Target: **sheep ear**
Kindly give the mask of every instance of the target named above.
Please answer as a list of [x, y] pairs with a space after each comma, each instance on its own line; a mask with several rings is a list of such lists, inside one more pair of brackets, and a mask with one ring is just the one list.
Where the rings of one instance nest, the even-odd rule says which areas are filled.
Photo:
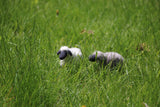
[[57, 53], [58, 56], [61, 52], [60, 49]]
[[72, 56], [72, 54], [70, 50], [68, 50], [69, 55]]

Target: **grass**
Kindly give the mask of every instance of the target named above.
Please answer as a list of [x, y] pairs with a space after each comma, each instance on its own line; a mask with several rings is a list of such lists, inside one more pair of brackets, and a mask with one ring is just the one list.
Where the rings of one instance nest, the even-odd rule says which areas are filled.
[[[84, 105], [87, 107], [109, 106], [113, 107], [120, 106], [132, 106], [141, 107], [147, 105], [151, 107], [156, 107], [160, 106], [160, 24], [160, 4], [159, 0], [74, 0], [70, 1], [50, 0], [1, 0], [0, 5], [0, 106], [27, 106], [69, 106], [80, 107]], [[107, 51], [115, 51], [121, 54], [125, 59], [125, 63], [121, 72], [113, 71], [111, 72], [100, 67], [95, 63], [88, 62], [88, 57], [94, 50]], [[83, 59], [77, 64], [67, 65], [61, 68], [59, 65], [59, 60], [56, 54], [59, 48], [64, 45], [81, 48], [83, 55]], [[59, 14], [55, 13], [59, 10]]]

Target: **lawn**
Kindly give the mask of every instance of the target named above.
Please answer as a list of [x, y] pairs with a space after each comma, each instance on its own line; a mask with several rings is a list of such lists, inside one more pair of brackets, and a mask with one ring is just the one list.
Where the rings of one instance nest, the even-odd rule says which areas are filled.
[[[28, 107], [32, 106], [43, 107], [115, 107], [145, 107], [160, 107], [160, 0], [62, 0], [1, 0], [0, 5], [0, 106], [7, 107], [14, 106], [19, 107]], [[113, 51], [120, 53], [125, 59], [123, 67], [120, 71], [101, 68], [97, 63], [88, 62], [88, 56], [97, 50], [105, 52]], [[83, 59], [76, 63], [67, 64], [62, 67], [60, 67], [57, 53], [60, 47], [65, 45], [71, 47], [76, 47], [81, 49], [83, 54]]]

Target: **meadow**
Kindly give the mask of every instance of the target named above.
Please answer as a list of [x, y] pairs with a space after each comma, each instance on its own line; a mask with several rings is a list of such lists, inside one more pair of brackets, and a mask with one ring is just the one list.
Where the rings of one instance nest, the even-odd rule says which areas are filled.
[[[62, 0], [1, 0], [0, 5], [0, 107], [28, 107], [32, 106], [41, 107], [133, 107], [160, 107], [160, 0]], [[102, 68], [96, 63], [89, 63], [88, 56], [97, 49], [104, 52], [109, 51], [119, 52], [125, 59], [122, 71], [113, 70], [112, 71]], [[57, 53], [60, 47], [65, 45], [72, 47], [77, 47], [81, 49], [83, 54], [83, 59], [76, 64], [75, 63], [60, 67]]]

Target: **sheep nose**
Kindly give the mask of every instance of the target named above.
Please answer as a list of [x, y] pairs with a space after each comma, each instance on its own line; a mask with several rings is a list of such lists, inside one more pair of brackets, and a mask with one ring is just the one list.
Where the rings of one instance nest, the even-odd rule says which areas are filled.
[[95, 60], [95, 55], [90, 55], [89, 57], [89, 61], [90, 61], [94, 62]]
[[63, 51], [59, 54], [61, 55], [59, 57], [62, 61], [67, 55], [67, 53]]

